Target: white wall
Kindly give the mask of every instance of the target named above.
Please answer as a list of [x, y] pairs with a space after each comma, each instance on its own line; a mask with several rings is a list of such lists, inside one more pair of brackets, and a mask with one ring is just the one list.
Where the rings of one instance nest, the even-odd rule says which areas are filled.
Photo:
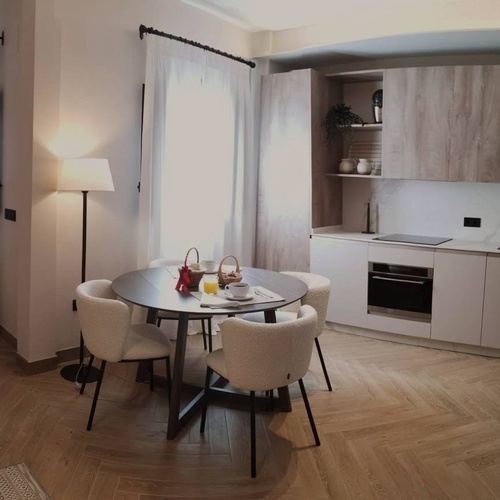
[[5, 30], [5, 45], [1, 47], [3, 60], [4, 115], [2, 212], [5, 207], [17, 210], [17, 222], [6, 221], [1, 213], [0, 222], [0, 325], [18, 338], [19, 351], [28, 356], [30, 347], [29, 335], [31, 298], [30, 293], [31, 218], [33, 127], [34, 29], [35, 5], [34, 0], [2, 0], [0, 7], [2, 24], [1, 29]]
[[[0, 224], [2, 260], [0, 264], [0, 324], [18, 339], [18, 353], [30, 362], [53, 356], [55, 351], [79, 345], [79, 332], [76, 314], [70, 310], [75, 288], [80, 281], [82, 193], [55, 193], [58, 158], [69, 156], [105, 157], [109, 159], [116, 192], [89, 193], [87, 279], [114, 277], [136, 267], [138, 193], [136, 187], [139, 179], [140, 141], [141, 85], [144, 80], [146, 43], [139, 39], [138, 26], [142, 24], [191, 39], [246, 58], [250, 57], [250, 33], [176, 0], [0, 0], [0, 13], [9, 12], [6, 37], [14, 38], [17, 23], [23, 22], [23, 35], [36, 41], [36, 51], [5, 51], [10, 71], [6, 79], [6, 97], [19, 104], [16, 93], [28, 86], [35, 101], [30, 120], [22, 121], [22, 133], [34, 137], [27, 141], [11, 132], [5, 139], [10, 145], [5, 153], [4, 179], [9, 184], [4, 190], [6, 206], [18, 209], [18, 221], [14, 224], [2, 220]], [[21, 268], [16, 275], [4, 256], [16, 256]], [[6, 103], [9, 122], [14, 123], [13, 104]], [[28, 109], [32, 98], [23, 105]]]
[[[109, 158], [116, 192], [89, 193], [88, 226], [87, 279], [100, 278], [112, 279], [122, 273], [136, 268], [137, 224], [139, 195], [137, 191], [140, 169], [140, 131], [141, 93], [145, 70], [146, 42], [139, 39], [138, 28], [141, 24], [191, 39], [243, 57], [250, 57], [250, 35], [244, 31], [177, 0], [113, 0], [101, 1], [58, 0], [57, 22], [61, 24], [60, 123], [62, 135], [81, 137], [77, 154]], [[57, 285], [58, 349], [77, 345], [78, 331], [75, 314], [71, 310], [74, 289], [80, 279], [81, 193], [59, 193], [58, 197], [59, 207], [58, 236], [58, 278]]]

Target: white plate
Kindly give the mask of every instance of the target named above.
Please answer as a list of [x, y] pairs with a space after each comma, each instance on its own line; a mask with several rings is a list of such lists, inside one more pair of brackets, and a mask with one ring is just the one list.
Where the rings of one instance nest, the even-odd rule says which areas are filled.
[[237, 298], [228, 292], [225, 292], [225, 296], [228, 300], [237, 301], [244, 301], [251, 300], [254, 296], [253, 292], [249, 292], [245, 297], [241, 298]]

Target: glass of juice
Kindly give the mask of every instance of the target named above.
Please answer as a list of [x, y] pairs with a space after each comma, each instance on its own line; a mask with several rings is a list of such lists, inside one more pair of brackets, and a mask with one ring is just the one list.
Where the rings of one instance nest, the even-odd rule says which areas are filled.
[[205, 274], [204, 276], [203, 289], [205, 293], [212, 294], [217, 294], [218, 290], [218, 282], [217, 275], [209, 275]]

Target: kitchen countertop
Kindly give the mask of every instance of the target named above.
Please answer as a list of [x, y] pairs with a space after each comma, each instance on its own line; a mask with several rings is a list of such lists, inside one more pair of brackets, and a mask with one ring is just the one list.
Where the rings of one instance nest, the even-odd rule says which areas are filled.
[[408, 246], [432, 249], [433, 250], [449, 250], [475, 252], [496, 254], [500, 254], [500, 242], [462, 240], [454, 239], [438, 245], [427, 245], [423, 244], [382, 241], [379, 240], [371, 241], [375, 238], [392, 233], [383, 233], [367, 234], [356, 232], [348, 232], [337, 226], [331, 227], [317, 228], [313, 229], [312, 236], [331, 238], [344, 239], [353, 241], [370, 242], [383, 245], [389, 245]]

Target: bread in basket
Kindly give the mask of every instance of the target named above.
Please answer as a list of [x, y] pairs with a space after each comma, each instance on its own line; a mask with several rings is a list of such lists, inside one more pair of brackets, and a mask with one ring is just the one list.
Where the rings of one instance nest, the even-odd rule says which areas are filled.
[[[240, 268], [239, 263], [235, 256], [227, 255], [222, 258], [219, 265], [218, 274], [218, 281], [220, 286], [223, 287], [231, 283], [240, 282], [243, 278]], [[228, 271], [223, 271], [223, 265], [224, 261], [229, 258], [233, 258], [236, 263], [236, 266], [234, 270]]]

